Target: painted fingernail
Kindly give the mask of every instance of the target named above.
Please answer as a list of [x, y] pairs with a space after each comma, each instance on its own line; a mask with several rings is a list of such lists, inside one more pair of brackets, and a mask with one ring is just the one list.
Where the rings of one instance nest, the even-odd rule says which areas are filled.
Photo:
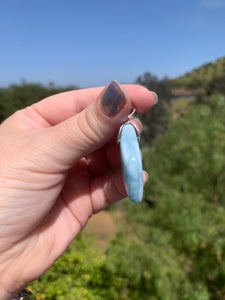
[[138, 128], [139, 129], [140, 128], [139, 132], [142, 132], [143, 130], [143, 125], [141, 121], [137, 116], [133, 116], [131, 119], [131, 122], [133, 120], [135, 124]]
[[152, 92], [154, 96], [154, 105], [156, 105], [158, 101], [158, 95], [154, 92], [152, 90]]
[[104, 93], [101, 100], [101, 105], [105, 114], [109, 116], [113, 116], [119, 112], [122, 109], [126, 102], [126, 97], [124, 92], [122, 88], [118, 82], [114, 80], [109, 84]]

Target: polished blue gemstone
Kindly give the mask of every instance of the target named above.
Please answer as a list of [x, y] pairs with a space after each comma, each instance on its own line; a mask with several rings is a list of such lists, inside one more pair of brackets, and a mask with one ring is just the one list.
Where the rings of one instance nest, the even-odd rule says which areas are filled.
[[143, 178], [142, 163], [141, 154], [137, 137], [135, 129], [130, 123], [125, 123], [121, 129], [120, 138], [120, 146], [121, 160], [123, 177], [126, 189], [128, 196], [132, 202], [137, 203], [142, 201], [143, 193]]

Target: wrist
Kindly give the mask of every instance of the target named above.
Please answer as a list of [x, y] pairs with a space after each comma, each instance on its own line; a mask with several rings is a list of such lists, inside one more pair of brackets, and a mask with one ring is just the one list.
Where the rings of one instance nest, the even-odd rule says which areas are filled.
[[0, 277], [1, 277], [0, 284], [0, 300], [10, 300], [17, 296], [19, 290], [22, 288], [16, 280], [14, 280], [13, 276], [12, 276], [6, 271], [9, 271], [2, 268], [3, 267], [1, 264]]
[[7, 292], [6, 290], [1, 287], [0, 288], [0, 300], [9, 300], [13, 299], [14, 296], [15, 298], [16, 293]]
[[1, 282], [0, 291], [0, 300], [10, 300], [14, 298], [15, 296], [16, 298], [17, 292], [15, 292], [7, 290], [3, 284], [3, 282]]
[[2, 286], [0, 286], [0, 300], [23, 300], [34, 300], [29, 296], [32, 295], [32, 292], [24, 288], [22, 288], [16, 292], [7, 291], [7, 290], [2, 288]]
[[22, 300], [20, 299], [26, 300], [24, 299], [28, 300], [32, 300], [34, 299], [30, 298], [30, 294], [31, 296], [32, 294], [29, 290], [25, 289], [21, 289], [16, 295], [4, 294], [3, 292], [3, 295], [1, 289], [0, 292], [0, 300]]

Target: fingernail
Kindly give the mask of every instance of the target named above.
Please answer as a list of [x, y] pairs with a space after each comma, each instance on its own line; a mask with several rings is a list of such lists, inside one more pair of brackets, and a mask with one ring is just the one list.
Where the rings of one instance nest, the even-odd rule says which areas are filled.
[[141, 130], [138, 131], [142, 132], [143, 130], [143, 125], [141, 121], [137, 116], [133, 116], [131, 120], [135, 120], [133, 121], [138, 123], [134, 125], [137, 125], [138, 129], [140, 127]]
[[124, 92], [122, 88], [118, 82], [114, 80], [109, 84], [104, 93], [101, 100], [101, 105], [105, 114], [109, 116], [113, 116], [119, 112], [122, 109], [126, 102], [126, 97]]
[[158, 95], [154, 92], [152, 90], [152, 92], [154, 96], [154, 105], [156, 105], [158, 101]]
[[143, 178], [144, 176], [143, 180], [144, 178], [144, 183], [146, 183], [147, 179], [148, 181], [149, 175], [144, 169], [143, 171]]

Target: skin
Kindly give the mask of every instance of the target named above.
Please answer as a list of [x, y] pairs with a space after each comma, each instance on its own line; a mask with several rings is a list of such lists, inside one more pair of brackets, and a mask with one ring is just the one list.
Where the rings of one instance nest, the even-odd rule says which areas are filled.
[[[101, 97], [103, 88], [96, 88], [73, 91], [52, 96], [15, 113], [4, 122], [0, 126], [0, 220], [0, 300], [8, 300], [14, 295], [25, 285], [41, 276], [62, 254], [77, 235], [84, 227], [92, 214], [101, 211], [111, 204], [125, 197], [126, 193], [123, 183], [120, 167], [119, 147], [115, 142], [115, 137], [121, 124], [125, 122], [131, 110], [131, 102], [136, 108], [137, 113], [142, 113], [151, 108], [155, 100], [155, 95], [143, 87], [135, 85], [122, 85], [126, 95], [126, 103], [120, 112], [111, 117], [106, 116], [101, 106]], [[141, 125], [137, 120], [133, 120], [140, 129]], [[144, 172], [144, 182], [148, 177]]]

